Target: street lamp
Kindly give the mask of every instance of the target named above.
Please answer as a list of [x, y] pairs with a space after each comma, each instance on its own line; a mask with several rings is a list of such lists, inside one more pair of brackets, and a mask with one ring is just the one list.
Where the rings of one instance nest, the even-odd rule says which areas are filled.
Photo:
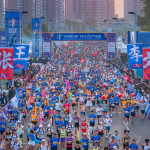
[[48, 20], [48, 33], [50, 30], [49, 31], [51, 24], [50, 22], [52, 22], [52, 20], [53, 19]]
[[115, 17], [111, 19], [117, 20], [116, 21], [116, 41], [117, 47], [116, 45], [117, 51], [118, 54], [118, 19], [119, 18]]
[[104, 20], [104, 24], [106, 22], [107, 23], [107, 27], [106, 27], [106, 23], [105, 26], [107, 29], [106, 30], [107, 33], [108, 31], [108, 20]]
[[134, 15], [134, 45], [136, 42], [136, 19], [137, 15], [136, 17], [136, 12], [128, 12], [128, 14], [130, 14]]
[[[24, 14], [27, 14], [28, 12], [29, 11], [24, 11], [26, 10], [22, 11], [22, 32], [24, 28], [24, 22], [25, 24], [24, 18]], [[23, 42], [23, 41], [24, 40], [20, 41]]]

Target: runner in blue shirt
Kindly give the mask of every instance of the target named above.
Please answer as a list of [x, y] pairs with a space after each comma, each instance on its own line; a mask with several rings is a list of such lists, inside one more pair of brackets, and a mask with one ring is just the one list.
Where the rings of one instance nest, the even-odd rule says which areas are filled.
[[54, 110], [55, 106], [55, 102], [53, 98], [49, 103], [50, 104], [50, 108], [51, 106]]
[[92, 110], [91, 113], [89, 116], [88, 120], [90, 123], [90, 133], [92, 134], [94, 129], [95, 123], [95, 119], [97, 118], [95, 114], [94, 114]]
[[28, 145], [29, 143], [29, 149], [34, 149], [35, 147], [35, 136], [32, 129], [31, 131], [30, 129], [30, 132], [28, 136], [29, 140]]
[[100, 146], [100, 142], [101, 138], [99, 134], [98, 136], [98, 133], [96, 129], [94, 132], [94, 134], [91, 138], [92, 143], [93, 141], [93, 146], [95, 146], [95, 142], [98, 142], [98, 146]]
[[58, 122], [59, 117], [61, 117], [61, 114], [60, 116], [56, 110], [56, 114], [54, 116], [55, 121], [55, 125], [57, 125], [57, 120]]
[[120, 99], [119, 96], [118, 97], [116, 93], [114, 98], [115, 102], [115, 111], [118, 112]]
[[16, 107], [15, 110], [12, 112], [15, 120], [18, 121], [18, 117], [19, 113]]
[[6, 122], [4, 118], [3, 117], [1, 122], [0, 120], [0, 131], [2, 135], [6, 130]]
[[88, 142], [89, 144], [89, 140], [86, 134], [87, 133], [83, 133], [83, 138], [81, 139], [82, 147], [83, 149], [88, 150], [89, 147]]
[[127, 125], [129, 121], [130, 113], [131, 109], [129, 108], [128, 103], [124, 109], [123, 108], [125, 119], [125, 125]]
[[112, 114], [115, 108], [115, 103], [114, 96], [112, 94], [110, 102], [111, 110], [111, 117], [112, 115]]
[[130, 107], [131, 113], [131, 119], [133, 125], [133, 120], [136, 114], [136, 107], [133, 102]]
[[58, 122], [57, 120], [56, 125], [57, 129], [58, 137], [60, 137], [60, 135], [59, 131], [61, 130], [62, 126], [64, 123], [62, 120], [62, 117], [59, 117]]
[[57, 138], [57, 133], [54, 133], [54, 135], [50, 140], [51, 150], [57, 150], [59, 142], [60, 141], [58, 137]]
[[134, 138], [132, 141], [132, 145], [131, 143], [129, 147], [131, 150], [138, 150], [138, 145], [136, 144], [136, 140]]
[[[47, 103], [46, 102], [46, 106], [44, 106], [44, 114], [45, 114], [44, 118], [48, 119], [49, 117], [49, 115], [48, 115], [50, 107], [49, 107]], [[46, 121], [47, 121], [47, 120], [46, 119]], [[45, 123], [46, 125], [46, 122]]]

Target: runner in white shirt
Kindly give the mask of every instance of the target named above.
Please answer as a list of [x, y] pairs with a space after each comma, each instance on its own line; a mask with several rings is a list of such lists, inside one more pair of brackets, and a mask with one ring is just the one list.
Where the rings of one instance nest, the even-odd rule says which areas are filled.
[[102, 114], [103, 108], [102, 110], [102, 105], [100, 103], [96, 109], [97, 116], [98, 120], [98, 122], [100, 122]]
[[40, 150], [47, 150], [47, 145], [44, 138], [43, 140], [42, 138], [42, 142], [40, 146]]
[[142, 150], [150, 150], [150, 146], [149, 139], [145, 139], [145, 145], [144, 143], [142, 148], [144, 149]]
[[110, 130], [112, 121], [110, 117], [109, 118], [109, 114], [107, 114], [106, 118], [104, 120], [106, 131], [106, 137], [107, 139], [110, 134]]

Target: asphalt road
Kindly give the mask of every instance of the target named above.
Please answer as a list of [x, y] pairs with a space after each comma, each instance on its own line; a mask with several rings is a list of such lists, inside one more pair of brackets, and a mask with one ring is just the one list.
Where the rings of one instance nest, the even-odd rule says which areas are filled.
[[[131, 140], [135, 138], [139, 147], [139, 150], [142, 150], [142, 144], [143, 144], [145, 139], [148, 138], [150, 139], [150, 119], [149, 121], [146, 117], [142, 122], [140, 112], [139, 110], [139, 116], [136, 116], [134, 120], [134, 124], [132, 126], [131, 119], [129, 122], [128, 127], [130, 131], [130, 134]], [[111, 134], [109, 138], [107, 139], [106, 139], [104, 134], [103, 142], [101, 148], [102, 150], [105, 147], [110, 139], [110, 138], [114, 133], [117, 129], [119, 132], [120, 140], [124, 135], [124, 131], [126, 128], [124, 124], [124, 120], [122, 111], [119, 107], [119, 109], [118, 113], [113, 113], [112, 120], [112, 124], [110, 132]], [[24, 145], [23, 143], [24, 149], [28, 149], [27, 144], [26, 138], [26, 134], [25, 133], [23, 137], [24, 141]], [[74, 138], [75, 140], [80, 139], [82, 135], [80, 129], [77, 133], [77, 137], [76, 138], [74, 133]], [[89, 120], [86, 118], [88, 118], [90, 111], [86, 111], [86, 115], [85, 116], [86, 120]], [[90, 129], [88, 126], [88, 129], [87, 134], [89, 138], [91, 137], [90, 133]], [[27, 120], [26, 124], [29, 123], [30, 118], [30, 114], [27, 118]], [[120, 147], [120, 150], [122, 150], [122, 142], [119, 143]], [[71, 116], [73, 116], [73, 112], [71, 107]], [[78, 115], [80, 116], [79, 109], [77, 108]], [[92, 150], [92, 145], [90, 142], [90, 150]], [[62, 149], [60, 145], [58, 149], [59, 150], [61, 150]], [[42, 127], [46, 129], [46, 125], [45, 125]], [[25, 129], [27, 126], [28, 125], [25, 125]], [[97, 120], [96, 123], [95, 128], [97, 124]], [[38, 149], [38, 146], [35, 148]], [[62, 113], [60, 114], [65, 114], [63, 113]]]

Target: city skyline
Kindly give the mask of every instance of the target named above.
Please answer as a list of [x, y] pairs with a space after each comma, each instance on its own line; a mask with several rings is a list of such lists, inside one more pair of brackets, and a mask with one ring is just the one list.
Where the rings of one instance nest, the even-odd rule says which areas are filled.
[[31, 19], [34, 18], [42, 18], [45, 23], [52, 28], [56, 29], [61, 27], [64, 28], [67, 20], [68, 21], [77, 22], [82, 24], [86, 24], [89, 26], [96, 28], [101, 28], [101, 26], [105, 26], [104, 21], [104, 20], [108, 19], [110, 24], [111, 23], [113, 17], [118, 16], [119, 19], [124, 19], [128, 21], [132, 21], [132, 16], [127, 13], [130, 11], [135, 11], [138, 15], [142, 15], [142, 10], [144, 6], [142, 2], [139, 0], [85, 0], [33, 0], [0, 0], [1, 8], [0, 14], [0, 18], [2, 21], [0, 25], [0, 28], [4, 27], [5, 13], [6, 10], [14, 10], [25, 11], [29, 12], [27, 14], [23, 14], [23, 18], [24, 24], [25, 26], [31, 23]]

